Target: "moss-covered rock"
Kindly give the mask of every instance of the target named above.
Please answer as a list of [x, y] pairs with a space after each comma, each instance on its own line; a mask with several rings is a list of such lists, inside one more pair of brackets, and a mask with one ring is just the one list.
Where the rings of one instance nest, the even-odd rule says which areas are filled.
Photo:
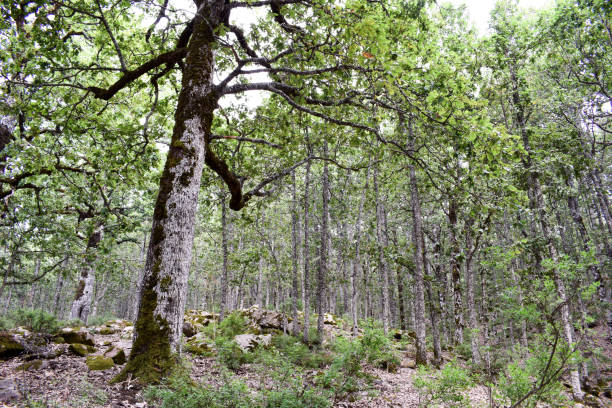
[[41, 360], [33, 360], [24, 363], [15, 368], [19, 371], [24, 371], [37, 370], [41, 368], [43, 368], [43, 361]]
[[209, 356], [213, 354], [214, 350], [213, 346], [206, 337], [203, 333], [198, 333], [187, 340], [185, 347], [186, 351], [198, 355]]
[[114, 361], [109, 357], [98, 355], [88, 355], [86, 361], [87, 366], [91, 370], [105, 370], [114, 367], [115, 365]]
[[85, 330], [81, 328], [72, 328], [68, 327], [61, 330], [58, 336], [64, 337], [65, 342], [71, 344], [76, 343], [88, 345], [95, 346], [94, 337], [90, 333]]
[[125, 353], [121, 348], [117, 347], [113, 347], [105, 353], [104, 352], [104, 356], [111, 358], [115, 364], [120, 365], [124, 364], [126, 362], [126, 358]]
[[0, 332], [0, 360], [5, 360], [19, 355], [24, 352], [25, 348], [23, 344], [23, 340], [17, 336], [11, 333], [7, 332]]
[[72, 353], [78, 356], [82, 357], [95, 352], [95, 348], [93, 346], [76, 343], [72, 343], [74, 344], [70, 344], [69, 349]]
[[65, 339], [61, 336], [56, 336], [55, 338], [54, 336], [53, 342], [57, 344], [66, 344], [66, 343]]
[[97, 331], [99, 334], [104, 335], [111, 335], [117, 333], [119, 330], [120, 329], [108, 326], [101, 326]]

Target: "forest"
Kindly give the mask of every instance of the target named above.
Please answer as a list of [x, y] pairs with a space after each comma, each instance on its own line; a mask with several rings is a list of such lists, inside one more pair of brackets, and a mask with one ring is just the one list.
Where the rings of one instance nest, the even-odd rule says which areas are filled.
[[484, 30], [476, 27], [465, 6], [432, 0], [0, 0], [0, 407], [322, 408], [341, 407], [612, 407], [612, 2], [605, 0], [553, 0], [545, 7], [530, 10], [528, 1], [497, 0]]

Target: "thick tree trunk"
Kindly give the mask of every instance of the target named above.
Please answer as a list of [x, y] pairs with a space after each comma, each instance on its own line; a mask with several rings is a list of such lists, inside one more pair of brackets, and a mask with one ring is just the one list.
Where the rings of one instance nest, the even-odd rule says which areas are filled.
[[310, 317], [310, 270], [309, 237], [309, 209], [310, 199], [309, 195], [310, 181], [310, 160], [306, 164], [305, 175], [304, 198], [304, 240], [303, 257], [304, 271], [303, 275], [304, 287], [304, 303], [303, 307], [304, 311], [304, 321], [303, 334], [304, 342], [309, 343], [310, 339], [309, 335]]
[[205, 155], [205, 142], [209, 140], [214, 111], [217, 105], [217, 96], [213, 84], [215, 32], [223, 20], [226, 11], [225, 0], [204, 0], [196, 2], [198, 10], [193, 20], [193, 27], [184, 64], [181, 89], [175, 114], [175, 124], [166, 163], [160, 181], [160, 187], [154, 210], [151, 235], [141, 290], [132, 350], [128, 363], [116, 380], [121, 380], [131, 373], [145, 382], [157, 381], [169, 372], [174, 362], [173, 354], [177, 352], [181, 335], [193, 241], [194, 229], [200, 184]]
[[[324, 315], [323, 302], [326, 291], [326, 283], [328, 263], [328, 241], [329, 195], [329, 180], [328, 163], [325, 159], [323, 166], [322, 183], [322, 209], [321, 216], [322, 220], [321, 225], [321, 242], [320, 259], [317, 277], [316, 310], [318, 315], [317, 328], [320, 337], [324, 337], [323, 329]], [[327, 159], [328, 153], [327, 141], [324, 140], [323, 149], [323, 157]]]
[[79, 319], [86, 324], [89, 315], [93, 296], [95, 276], [94, 265], [96, 257], [96, 250], [102, 237], [102, 227], [98, 226], [93, 230], [89, 236], [85, 252], [84, 261], [74, 300], [71, 307], [70, 319]]

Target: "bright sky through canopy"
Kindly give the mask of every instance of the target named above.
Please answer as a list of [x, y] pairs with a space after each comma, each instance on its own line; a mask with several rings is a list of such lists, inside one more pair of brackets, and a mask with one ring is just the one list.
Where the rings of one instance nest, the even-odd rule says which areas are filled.
[[[451, 4], [458, 5], [465, 4], [467, 8], [467, 12], [469, 16], [469, 20], [478, 30], [481, 35], [485, 34], [489, 27], [489, 22], [490, 14], [497, 0], [448, 0]], [[524, 9], [541, 9], [549, 6], [553, 4], [553, 0], [520, 0], [519, 3], [520, 7]], [[443, 3], [441, 0], [439, 4]]]

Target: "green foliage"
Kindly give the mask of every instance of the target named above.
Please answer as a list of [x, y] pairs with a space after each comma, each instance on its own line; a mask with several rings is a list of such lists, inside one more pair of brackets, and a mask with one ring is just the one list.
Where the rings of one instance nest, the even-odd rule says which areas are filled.
[[108, 321], [117, 319], [117, 317], [112, 315], [113, 314], [107, 314], [103, 315], [98, 315], [90, 317], [87, 320], [87, 325], [90, 326], [99, 326]]
[[275, 391], [271, 391], [267, 396], [265, 408], [326, 408], [332, 406], [329, 400], [325, 395], [321, 394], [320, 390], [314, 389], [307, 389], [304, 387], [298, 390], [290, 389]]
[[551, 359], [551, 351], [550, 342], [545, 340], [544, 336], [539, 336], [528, 351], [526, 358], [522, 357], [518, 348], [512, 355], [512, 359], [502, 371], [497, 382], [496, 397], [499, 401], [506, 402], [513, 404], [520, 400], [537, 385], [544, 384], [542, 388], [524, 401], [523, 406], [531, 408], [536, 406], [540, 402], [544, 402], [551, 406], [563, 406], [567, 403], [562, 392], [563, 387], [559, 379], [564, 358], [570, 352], [562, 346]]
[[[10, 313], [9, 317], [4, 319], [4, 322], [0, 322], [0, 325], [7, 325], [6, 329], [14, 327], [22, 326], [32, 331], [36, 332], [54, 334], [63, 326], [61, 321], [60, 321], [52, 314], [40, 309], [17, 309]], [[12, 323], [12, 327], [7, 327], [11, 325]]]
[[330, 364], [332, 360], [331, 355], [323, 350], [309, 349], [306, 345], [302, 343], [300, 339], [289, 335], [280, 335], [272, 337], [272, 345], [294, 365], [298, 365], [302, 367], [311, 369], [322, 368]]
[[462, 394], [472, 383], [469, 374], [467, 370], [458, 366], [454, 360], [445, 365], [442, 369], [436, 372], [430, 368], [422, 366], [418, 368], [413, 383], [419, 392], [419, 406], [426, 407], [465, 407], [469, 406], [469, 399]]
[[217, 335], [228, 338], [232, 338], [240, 334], [246, 333], [248, 329], [248, 323], [245, 317], [243, 317], [240, 313], [235, 311], [230, 314], [226, 317], [218, 324], [218, 328], [219, 332]]
[[386, 369], [395, 373], [400, 364], [400, 360], [392, 348], [392, 343], [388, 336], [385, 335], [382, 329], [371, 326], [366, 326], [362, 337], [359, 341], [360, 346], [365, 357], [368, 362], [380, 368]]
[[222, 381], [220, 386], [214, 387], [195, 383], [185, 373], [172, 375], [163, 383], [158, 386], [150, 386], [144, 391], [144, 396], [150, 405], [162, 408], [199, 408], [203, 407], [212, 408], [254, 408], [259, 406], [251, 397], [250, 391], [246, 385], [240, 381], [234, 380]]
[[253, 353], [244, 353], [233, 339], [228, 339], [224, 337], [221, 337], [216, 339], [215, 345], [216, 345], [218, 361], [231, 370], [236, 370], [243, 364], [253, 361]]

